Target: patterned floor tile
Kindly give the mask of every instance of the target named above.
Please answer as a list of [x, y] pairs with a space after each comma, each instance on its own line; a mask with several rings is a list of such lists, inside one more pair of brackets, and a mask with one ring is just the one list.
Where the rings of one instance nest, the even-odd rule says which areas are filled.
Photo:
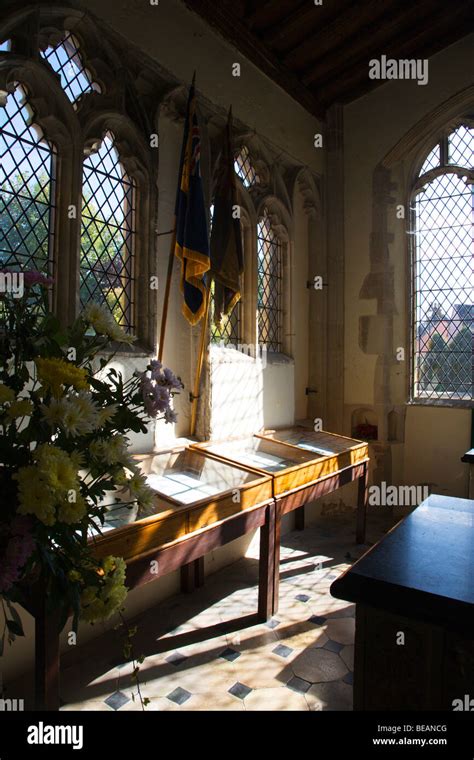
[[346, 667], [338, 655], [321, 648], [306, 649], [299, 657], [292, 662], [292, 667], [295, 675], [312, 683], [332, 681], [342, 678], [346, 675], [347, 671]]
[[[301, 532], [295, 531], [284, 536], [281, 554], [280, 602], [278, 611], [267, 624], [256, 623], [259, 537], [258, 531], [251, 540], [246, 557], [208, 576], [204, 587], [189, 595], [179, 594], [140, 614], [136, 620], [139, 629], [133, 643], [137, 653], [144, 652], [145, 660], [140, 667], [141, 694], [149, 700], [147, 711], [256, 710], [348, 710], [352, 708], [352, 692], [354, 644], [354, 605], [330, 596], [331, 583], [367, 548], [354, 546], [354, 513], [324, 516]], [[131, 679], [133, 664], [123, 662], [122, 645], [111, 631], [94, 641], [86, 657], [62, 668], [62, 710], [132, 711], [141, 709], [140, 700], [130, 698], [137, 690]], [[368, 534], [371, 542], [378, 540], [389, 525], [389, 520], [370, 514]]]
[[177, 687], [177, 688], [167, 695], [168, 700], [175, 703], [175, 704], [180, 705], [184, 704], [191, 697], [191, 693], [181, 687]]
[[238, 699], [242, 700], [249, 695], [252, 689], [246, 685], [240, 682], [237, 682], [227, 691], [231, 694]]
[[291, 690], [303, 694], [307, 692], [311, 686], [311, 683], [307, 681], [296, 676], [293, 676], [289, 681], [285, 687]]
[[282, 686], [281, 687], [253, 690], [250, 695], [245, 698], [245, 709], [249, 711], [307, 711], [309, 708], [307, 703], [303, 694]]
[[329, 639], [344, 645], [349, 645], [354, 642], [355, 628], [355, 620], [352, 618], [341, 618], [339, 619], [330, 619], [325, 625], [325, 630]]
[[106, 704], [114, 710], [118, 710], [125, 705], [129, 701], [129, 697], [124, 694], [122, 691], [117, 691], [111, 695], [106, 699], [104, 700], [105, 704]]
[[348, 711], [352, 710], [353, 701], [352, 690], [351, 686], [341, 681], [322, 683], [312, 685], [310, 689], [305, 693], [306, 700], [311, 710], [324, 711], [330, 710], [341, 711]]

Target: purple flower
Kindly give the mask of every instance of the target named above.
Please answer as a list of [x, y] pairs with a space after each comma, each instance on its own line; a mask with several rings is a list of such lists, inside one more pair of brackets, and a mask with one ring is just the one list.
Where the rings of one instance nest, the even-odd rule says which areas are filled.
[[165, 412], [169, 407], [170, 402], [169, 391], [162, 386], [155, 386], [154, 391], [154, 402], [157, 412], [161, 413]]
[[11, 537], [7, 543], [5, 552], [2, 558], [0, 574], [0, 592], [6, 592], [10, 590], [14, 583], [18, 581], [21, 575], [21, 570], [33, 552], [35, 543], [32, 535], [30, 531], [32, 526], [31, 519], [20, 516], [16, 516], [12, 521], [9, 532]]
[[24, 273], [24, 283], [26, 287], [32, 287], [38, 285], [48, 287], [52, 285], [54, 281], [52, 278], [47, 277], [38, 271], [28, 271]]
[[173, 372], [168, 368], [163, 369], [163, 375], [166, 385], [170, 386], [170, 388], [179, 389], [183, 387], [181, 380], [177, 378]]
[[178, 418], [176, 412], [169, 407], [165, 412], [165, 415], [164, 415], [166, 423], [176, 423]]
[[151, 378], [154, 380], [158, 380], [160, 376], [160, 372], [162, 368], [162, 364], [160, 361], [156, 360], [152, 360], [149, 365], [149, 368], [151, 372]]

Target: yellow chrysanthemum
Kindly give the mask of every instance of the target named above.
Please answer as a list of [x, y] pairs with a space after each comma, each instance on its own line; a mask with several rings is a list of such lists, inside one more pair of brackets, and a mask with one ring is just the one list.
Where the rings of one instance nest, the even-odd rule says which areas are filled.
[[18, 482], [19, 513], [24, 514], [34, 514], [40, 521], [49, 526], [54, 525], [57, 520], [69, 524], [80, 522], [87, 512], [86, 504], [80, 492], [80, 486], [77, 475], [81, 460], [80, 456], [74, 453], [70, 456], [64, 451], [50, 444], [43, 444], [34, 451], [35, 464], [20, 468], [18, 472], [14, 477]]
[[49, 485], [53, 490], [63, 493], [77, 488], [77, 471], [68, 454], [61, 449], [52, 445], [47, 444], [43, 444], [36, 449], [34, 457], [40, 471], [47, 479]]
[[9, 403], [13, 402], [15, 399], [15, 395], [14, 391], [4, 384], [0, 382], [0, 404]]
[[61, 395], [62, 390], [62, 386], [71, 386], [76, 390], [87, 390], [89, 387], [87, 380], [87, 375], [85, 370], [61, 358], [44, 358], [40, 357], [35, 360], [38, 376], [44, 388], [51, 390], [53, 396], [57, 397]]
[[32, 402], [26, 399], [20, 399], [13, 402], [8, 409], [7, 414], [7, 419], [13, 420], [14, 419], [27, 416], [31, 416], [33, 410], [33, 406]]
[[70, 500], [70, 495], [64, 499], [64, 501], [58, 506], [58, 521], [68, 524], [78, 523], [85, 515], [87, 510], [85, 501], [80, 494], [74, 493], [75, 499]]
[[98, 569], [98, 584], [86, 587], [81, 594], [81, 617], [85, 620], [92, 623], [109, 618], [120, 608], [127, 594], [127, 589], [125, 585], [126, 564], [124, 560], [118, 557], [109, 556], [103, 559]]
[[50, 489], [44, 478], [42, 478], [36, 466], [32, 465], [20, 468], [14, 477], [18, 483], [18, 497], [19, 503], [18, 512], [21, 514], [33, 514], [44, 524], [51, 527], [56, 522], [55, 507], [54, 500]]

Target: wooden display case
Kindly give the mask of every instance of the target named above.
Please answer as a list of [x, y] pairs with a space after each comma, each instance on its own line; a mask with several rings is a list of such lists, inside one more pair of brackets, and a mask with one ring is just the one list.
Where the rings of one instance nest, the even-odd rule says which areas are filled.
[[318, 478], [328, 475], [345, 468], [367, 460], [369, 456], [367, 442], [354, 439], [324, 431], [317, 431], [301, 426], [295, 426], [273, 430], [264, 430], [256, 436], [281, 442], [315, 454], [320, 457], [318, 461], [319, 471]]
[[320, 471], [319, 464], [319, 455], [282, 442], [263, 437], [253, 436], [253, 437], [215, 442], [207, 442], [190, 445], [192, 449], [202, 452], [221, 461], [253, 468], [262, 475], [271, 475], [273, 486], [273, 495], [276, 497], [299, 488], [317, 479]]
[[255, 436], [268, 441], [280, 442], [299, 451], [306, 451], [316, 458], [312, 467], [313, 479], [300, 488], [296, 488], [279, 499], [278, 509], [283, 514], [295, 510], [295, 521], [297, 529], [304, 529], [304, 505], [330, 493], [353, 480], [358, 480], [357, 516], [356, 523], [356, 541], [364, 544], [366, 531], [367, 489], [369, 454], [367, 442], [357, 440], [323, 431], [317, 431], [301, 426], [294, 426], [273, 430], [265, 430]]
[[245, 468], [205, 457], [202, 453], [188, 448], [150, 455], [134, 456], [146, 478], [148, 484], [156, 493], [156, 501], [149, 513], [140, 515], [131, 523], [123, 507], [119, 506], [110, 510], [101, 536], [92, 539], [96, 545], [96, 556], [115, 554], [128, 560], [181, 539], [191, 533], [208, 527], [240, 512], [269, 502], [272, 497], [271, 477]]
[[[273, 615], [275, 559], [275, 502], [272, 496], [271, 477], [245, 467], [207, 457], [203, 453], [187, 448], [154, 454], [135, 457], [157, 497], [148, 514], [139, 514], [119, 504], [109, 510], [100, 535], [91, 536], [95, 555], [99, 558], [110, 554], [123, 557], [127, 564], [126, 584], [129, 589], [151, 582], [172, 571], [181, 570], [181, 590], [188, 591], [203, 583], [203, 557], [210, 552], [260, 527], [258, 619], [263, 622]], [[30, 611], [35, 616], [35, 684], [37, 709], [59, 710], [59, 644], [58, 621], [45, 607], [45, 590], [38, 589], [34, 596], [36, 601]]]

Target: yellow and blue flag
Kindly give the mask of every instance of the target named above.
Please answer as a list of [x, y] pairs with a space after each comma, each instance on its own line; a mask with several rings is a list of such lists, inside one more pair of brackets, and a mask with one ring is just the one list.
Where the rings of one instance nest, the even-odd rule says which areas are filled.
[[176, 224], [176, 235], [175, 254], [181, 263], [181, 290], [184, 296], [182, 312], [191, 325], [196, 324], [205, 313], [207, 289], [208, 285], [205, 275], [210, 268], [209, 244], [207, 220], [207, 210], [205, 205], [200, 166], [200, 152], [201, 148], [200, 133], [196, 110], [194, 78], [189, 94], [181, 155], [178, 187], [175, 210]]

